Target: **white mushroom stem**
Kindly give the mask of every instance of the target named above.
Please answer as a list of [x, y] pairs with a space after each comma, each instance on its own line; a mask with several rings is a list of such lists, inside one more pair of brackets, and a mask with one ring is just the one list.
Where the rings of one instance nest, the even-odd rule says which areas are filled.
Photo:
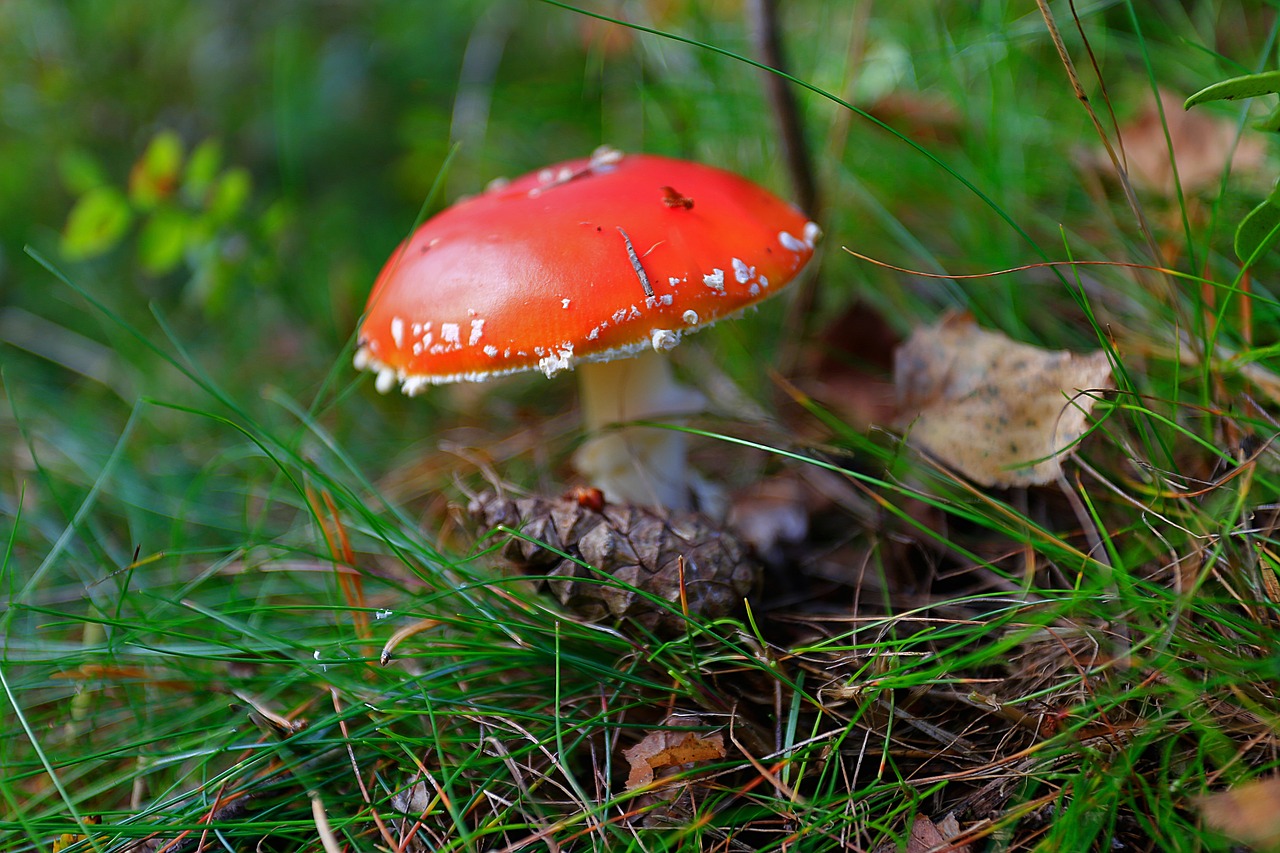
[[685, 434], [677, 430], [639, 426], [612, 426], [639, 420], [676, 422], [704, 410], [706, 401], [703, 395], [676, 382], [666, 355], [649, 350], [632, 358], [579, 364], [576, 368], [579, 377], [583, 415], [589, 438], [575, 454], [574, 465], [590, 484], [600, 489], [608, 501], [652, 505], [672, 510], [689, 510], [692, 490], [700, 490], [704, 484], [687, 470]]

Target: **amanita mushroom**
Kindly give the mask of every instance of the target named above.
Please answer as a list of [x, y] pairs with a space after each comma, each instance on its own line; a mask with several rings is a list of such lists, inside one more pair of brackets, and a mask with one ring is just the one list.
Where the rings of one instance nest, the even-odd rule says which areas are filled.
[[689, 509], [691, 480], [685, 464], [685, 437], [679, 430], [632, 427], [608, 429], [613, 424], [685, 417], [704, 408], [702, 395], [675, 382], [665, 352], [680, 343], [682, 335], [736, 313], [778, 291], [794, 277], [812, 255], [819, 228], [804, 215], [763, 188], [726, 171], [686, 161], [600, 149], [590, 159], [572, 160], [508, 182], [496, 182], [483, 194], [458, 203], [425, 222], [390, 258], [374, 285], [359, 334], [355, 366], [377, 372], [377, 388], [384, 393], [396, 385], [411, 396], [434, 384], [482, 380], [513, 372], [539, 370], [549, 377], [572, 368], [579, 374], [585, 425], [591, 436], [574, 457], [578, 471], [611, 501], [658, 505], [674, 510]]

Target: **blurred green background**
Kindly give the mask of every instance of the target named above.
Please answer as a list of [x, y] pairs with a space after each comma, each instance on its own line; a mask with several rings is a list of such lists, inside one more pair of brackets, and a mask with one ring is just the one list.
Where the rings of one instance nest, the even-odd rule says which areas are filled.
[[[185, 384], [157, 374], [153, 360], [23, 252], [29, 245], [154, 340], [160, 315], [201, 368], [236, 393], [269, 383], [305, 399], [314, 393], [348, 341], [373, 277], [398, 240], [409, 231], [452, 145], [459, 146], [436, 207], [492, 180], [586, 153], [603, 142], [726, 163], [783, 189], [755, 78], [730, 60], [527, 0], [434, 0], [424, 3], [185, 3], [173, 2], [7, 3], [0, 10], [0, 125], [0, 303], [4, 304], [7, 383], [58, 395], [91, 413], [132, 404], [137, 394], [182, 395]], [[738, 3], [603, 4], [603, 11], [637, 11], [652, 25], [677, 24], [732, 50], [747, 51]]]

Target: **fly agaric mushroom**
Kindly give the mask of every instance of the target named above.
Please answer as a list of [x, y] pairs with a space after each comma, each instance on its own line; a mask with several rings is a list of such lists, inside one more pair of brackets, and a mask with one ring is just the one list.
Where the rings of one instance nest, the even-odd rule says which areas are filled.
[[657, 505], [678, 511], [689, 508], [693, 480], [685, 465], [685, 435], [677, 430], [633, 427], [605, 429], [629, 421], [680, 418], [703, 410], [702, 395], [675, 382], [666, 355], [689, 332], [740, 312], [786, 285], [811, 257], [820, 228], [800, 212], [756, 184], [726, 171], [686, 161], [600, 149], [589, 159], [569, 161], [508, 182], [495, 182], [484, 194], [459, 202], [427, 221], [395, 251], [376, 280], [359, 333], [356, 367], [376, 371], [379, 392], [397, 385], [410, 396], [433, 384], [482, 380], [509, 373], [538, 370], [549, 377], [569, 368], [579, 373], [585, 425], [590, 437], [575, 455], [575, 467], [611, 501]]

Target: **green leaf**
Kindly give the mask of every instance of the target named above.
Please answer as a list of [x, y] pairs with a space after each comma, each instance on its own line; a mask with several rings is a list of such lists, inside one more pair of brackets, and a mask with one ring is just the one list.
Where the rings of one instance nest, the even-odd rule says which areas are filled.
[[294, 220], [292, 205], [284, 200], [278, 200], [269, 205], [259, 218], [259, 223], [262, 235], [269, 240], [278, 240], [292, 224]]
[[1269, 196], [1242, 220], [1236, 231], [1234, 243], [1234, 248], [1238, 258], [1247, 266], [1253, 263], [1280, 239], [1280, 184]]
[[137, 249], [140, 266], [150, 275], [159, 276], [173, 271], [183, 259], [187, 243], [189, 216], [180, 210], [166, 207], [157, 209], [143, 227], [139, 235]]
[[131, 170], [129, 182], [129, 193], [132, 200], [139, 208], [149, 209], [170, 196], [177, 186], [183, 160], [183, 145], [177, 134], [171, 131], [164, 131], [154, 137]]
[[188, 159], [183, 181], [183, 188], [186, 198], [196, 204], [203, 204], [207, 194], [215, 179], [222, 162], [222, 146], [216, 139], [207, 139], [199, 144]]
[[1253, 97], [1280, 92], [1280, 71], [1272, 71], [1232, 78], [1210, 85], [1188, 98], [1184, 104], [1184, 109], [1189, 109], [1193, 106], [1207, 102], [1218, 100], [1234, 100]]
[[100, 186], [89, 191], [80, 197], [69, 213], [61, 238], [61, 251], [68, 260], [83, 260], [95, 257], [115, 247], [125, 234], [133, 218], [133, 212], [128, 201], [120, 191], [108, 186]]
[[252, 181], [249, 173], [245, 168], [238, 167], [226, 170], [220, 178], [214, 188], [209, 202], [208, 211], [210, 218], [218, 222], [226, 222], [234, 218], [244, 208], [252, 189]]

